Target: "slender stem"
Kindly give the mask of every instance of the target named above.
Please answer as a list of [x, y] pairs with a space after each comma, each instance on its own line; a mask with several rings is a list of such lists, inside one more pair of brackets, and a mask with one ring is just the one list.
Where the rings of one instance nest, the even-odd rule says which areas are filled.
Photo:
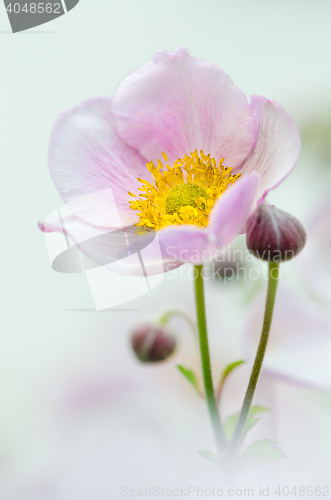
[[221, 454], [224, 450], [226, 446], [226, 440], [223, 429], [218, 409], [216, 402], [211, 371], [206, 319], [204, 292], [203, 271], [203, 264], [195, 266], [195, 289], [196, 309], [200, 351], [202, 369], [204, 386], [206, 399], [217, 447], [218, 453]]
[[188, 312], [186, 312], [182, 307], [181, 309], [177, 307], [172, 307], [163, 313], [161, 317], [158, 320], [159, 324], [164, 325], [166, 325], [171, 318], [174, 317], [178, 316], [182, 318], [186, 321], [195, 337], [196, 337], [197, 331], [197, 327], [194, 321], [191, 317]]
[[264, 319], [262, 331], [258, 348], [250, 379], [239, 417], [232, 439], [229, 446], [229, 455], [232, 456], [236, 453], [245, 426], [252, 402], [260, 373], [268, 341], [274, 306], [279, 273], [279, 263], [271, 262], [269, 264], [269, 278]]

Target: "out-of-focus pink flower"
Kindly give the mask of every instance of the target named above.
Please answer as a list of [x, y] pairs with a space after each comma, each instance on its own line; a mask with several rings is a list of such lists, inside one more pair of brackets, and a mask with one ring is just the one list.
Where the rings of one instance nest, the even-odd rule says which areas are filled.
[[[79, 240], [75, 226], [96, 226], [111, 230], [107, 200], [85, 206], [76, 201], [93, 193], [111, 189], [122, 225], [126, 227], [138, 224], [156, 229], [164, 261], [168, 259], [170, 246], [172, 260], [179, 265], [184, 261], [198, 264], [229, 244], [235, 236], [241, 232], [249, 215], [270, 190], [278, 186], [294, 168], [300, 152], [300, 140], [297, 128], [293, 121], [277, 103], [255, 95], [248, 104], [245, 96], [222, 70], [216, 66], [193, 57], [186, 49], [181, 47], [173, 53], [158, 49], [151, 61], [127, 76], [119, 86], [112, 99], [102, 98], [92, 99], [60, 115], [53, 128], [49, 149], [49, 161], [50, 173], [61, 196], [74, 212], [65, 229], [73, 238]], [[166, 168], [154, 165], [162, 156], [169, 164]], [[138, 195], [139, 186], [143, 194], [133, 204], [131, 194]], [[45, 230], [61, 230], [61, 225], [55, 224]], [[107, 246], [98, 245], [98, 252], [107, 252]], [[88, 228], [78, 230], [87, 233]]]
[[[198, 456], [197, 451], [202, 448], [213, 450], [214, 445], [210, 429], [206, 424], [206, 410], [191, 387], [175, 368], [177, 362], [194, 369], [195, 353], [187, 330], [185, 345], [176, 355], [174, 362], [159, 365], [149, 364], [143, 369], [123, 341], [123, 331], [116, 330], [102, 341], [91, 360], [91, 353], [78, 353], [78, 358], [68, 360], [70, 370], [59, 366], [62, 389], [55, 394], [50, 389], [52, 413], [49, 408], [50, 400], [46, 398], [27, 442], [11, 456], [6, 466], [7, 476], [0, 485], [1, 500], [105, 500], [121, 498], [121, 488], [144, 488], [187, 489], [189, 484], [200, 489], [222, 488], [225, 494], [227, 487], [220, 476], [220, 470]], [[270, 498], [279, 498], [274, 493], [282, 479], [282, 484], [328, 484], [330, 456], [330, 413], [329, 403], [322, 396], [274, 378], [273, 380], [262, 380], [258, 387], [256, 404], [272, 408], [254, 428], [249, 439], [273, 438], [288, 457], [285, 461], [248, 464], [238, 474], [238, 489], [254, 488], [255, 493], [262, 487], [270, 487]], [[224, 418], [238, 410], [247, 382], [240, 370], [228, 382], [222, 405]], [[229, 331], [228, 343], [233, 332], [226, 328], [222, 335]], [[218, 350], [217, 357], [221, 361], [224, 353]], [[215, 340], [219, 338], [219, 328], [215, 329]], [[219, 319], [212, 315], [212, 320], [219, 325]], [[312, 452], [316, 458], [313, 467], [311, 460]]]
[[307, 245], [304, 252], [297, 258], [295, 263], [301, 277], [308, 292], [312, 293], [325, 303], [331, 304], [331, 226], [330, 222], [331, 218], [331, 198], [323, 201], [312, 216], [311, 220], [307, 224]]
[[[288, 288], [280, 285], [277, 295], [270, 335], [270, 340], [262, 370], [272, 376], [327, 393], [331, 393], [331, 316], [328, 309], [313, 301], [301, 292], [292, 287]], [[255, 354], [262, 323], [265, 299], [264, 293], [257, 298], [252, 310], [247, 326], [246, 336], [248, 357], [252, 360]]]

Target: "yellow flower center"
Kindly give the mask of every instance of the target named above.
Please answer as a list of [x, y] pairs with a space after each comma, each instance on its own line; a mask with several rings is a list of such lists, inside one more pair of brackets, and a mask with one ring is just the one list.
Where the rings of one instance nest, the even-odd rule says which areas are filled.
[[[167, 196], [165, 206], [167, 214], [180, 213], [180, 208], [188, 206], [197, 207], [197, 201], [202, 197], [206, 202], [208, 197], [206, 192], [203, 188], [196, 184], [190, 183], [180, 184], [171, 189]], [[205, 203], [202, 203], [203, 204], [205, 207]]]
[[[153, 162], [147, 163], [147, 168], [150, 172], [154, 180], [153, 184], [145, 180], [138, 178], [142, 185], [139, 199], [130, 202], [130, 208], [136, 211], [139, 218], [138, 226], [142, 232], [147, 228], [158, 230], [168, 225], [181, 224], [192, 224], [204, 227], [208, 225], [209, 215], [217, 199], [224, 193], [228, 186], [233, 184], [242, 174], [231, 175], [232, 168], [224, 168], [223, 163], [224, 159], [221, 159], [217, 167], [216, 160], [210, 154], [206, 155], [200, 149], [200, 156], [197, 151], [176, 160], [173, 166], [169, 166], [167, 155], [163, 153], [163, 157], [167, 163], [165, 169], [160, 159], [156, 168]], [[137, 198], [137, 196], [129, 192], [132, 197]]]

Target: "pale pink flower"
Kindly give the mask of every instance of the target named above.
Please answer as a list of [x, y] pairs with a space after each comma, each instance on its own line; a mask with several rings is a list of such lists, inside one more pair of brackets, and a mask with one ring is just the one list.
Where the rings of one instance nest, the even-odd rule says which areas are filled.
[[[137, 176], [153, 184], [153, 177], [145, 165], [167, 157], [171, 168], [175, 161], [200, 150], [216, 160], [215, 169], [223, 174], [223, 188], [216, 193], [203, 221], [192, 215], [207, 207], [207, 196], [197, 199], [187, 206], [181, 201], [175, 212], [159, 213], [161, 225], [149, 223], [156, 230], [164, 261], [169, 260], [168, 250], [171, 246], [172, 261], [179, 265], [184, 261], [198, 264], [229, 244], [235, 236], [244, 230], [246, 220], [260, 201], [286, 178], [297, 162], [300, 151], [300, 137], [295, 123], [276, 102], [254, 95], [248, 104], [245, 96], [219, 67], [194, 57], [182, 46], [173, 53], [157, 50], [152, 60], [126, 77], [119, 86], [113, 98], [95, 98], [61, 114], [55, 123], [51, 136], [49, 150], [50, 173], [61, 196], [75, 215], [66, 222], [66, 229], [76, 242], [83, 241], [76, 233], [87, 233], [96, 226], [112, 231], [114, 226], [110, 221], [106, 197], [101, 196], [99, 204], [91, 203], [83, 207], [79, 200], [94, 193], [111, 189], [123, 227], [133, 226], [140, 222], [138, 211], [130, 208], [129, 202], [134, 199], [127, 192], [138, 195], [141, 184]], [[207, 192], [211, 187], [196, 176], [190, 181], [184, 171], [183, 184], [195, 184]], [[241, 172], [241, 179], [228, 185], [226, 177], [231, 167], [234, 177]], [[107, 245], [98, 245], [98, 255], [109, 252]], [[49, 231], [62, 229], [56, 223], [44, 229]], [[224, 158], [223, 168], [218, 164]], [[207, 161], [202, 162], [206, 169]]]

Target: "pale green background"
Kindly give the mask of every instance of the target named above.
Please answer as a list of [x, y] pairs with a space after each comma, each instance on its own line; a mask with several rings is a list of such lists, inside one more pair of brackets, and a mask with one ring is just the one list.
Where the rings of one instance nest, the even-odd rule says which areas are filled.
[[[97, 359], [100, 347], [107, 344], [109, 337], [123, 335], [138, 316], [138, 312], [105, 314], [69, 313], [66, 309], [94, 307], [84, 276], [57, 274], [51, 270], [43, 236], [37, 229], [37, 221], [44, 218], [62, 203], [48, 173], [46, 156], [51, 127], [58, 113], [94, 96], [111, 96], [124, 76], [150, 59], [157, 48], [172, 50], [181, 45], [186, 45], [195, 56], [221, 66], [247, 95], [254, 93], [264, 95], [281, 103], [303, 129], [313, 121], [330, 117], [331, 106], [331, 68], [330, 59], [331, 37], [331, 3], [327, 0], [200, 0], [120, 0], [81, 0], [77, 7], [58, 20], [25, 33], [12, 35], [4, 8], [0, 7], [0, 44], [1, 66], [0, 125], [1, 204], [2, 224], [1, 264], [2, 268], [0, 366], [0, 456], [7, 468], [16, 469], [17, 458], [37, 432], [43, 408], [52, 402], [60, 379], [84, 359], [89, 367], [89, 358]], [[292, 176], [269, 200], [305, 219], [321, 194], [330, 191], [330, 176], [326, 171], [324, 177], [311, 179], [315, 158], [306, 154]], [[187, 284], [165, 281], [153, 295], [130, 303], [129, 308], [150, 312], [162, 306], [166, 298], [193, 304]]]

